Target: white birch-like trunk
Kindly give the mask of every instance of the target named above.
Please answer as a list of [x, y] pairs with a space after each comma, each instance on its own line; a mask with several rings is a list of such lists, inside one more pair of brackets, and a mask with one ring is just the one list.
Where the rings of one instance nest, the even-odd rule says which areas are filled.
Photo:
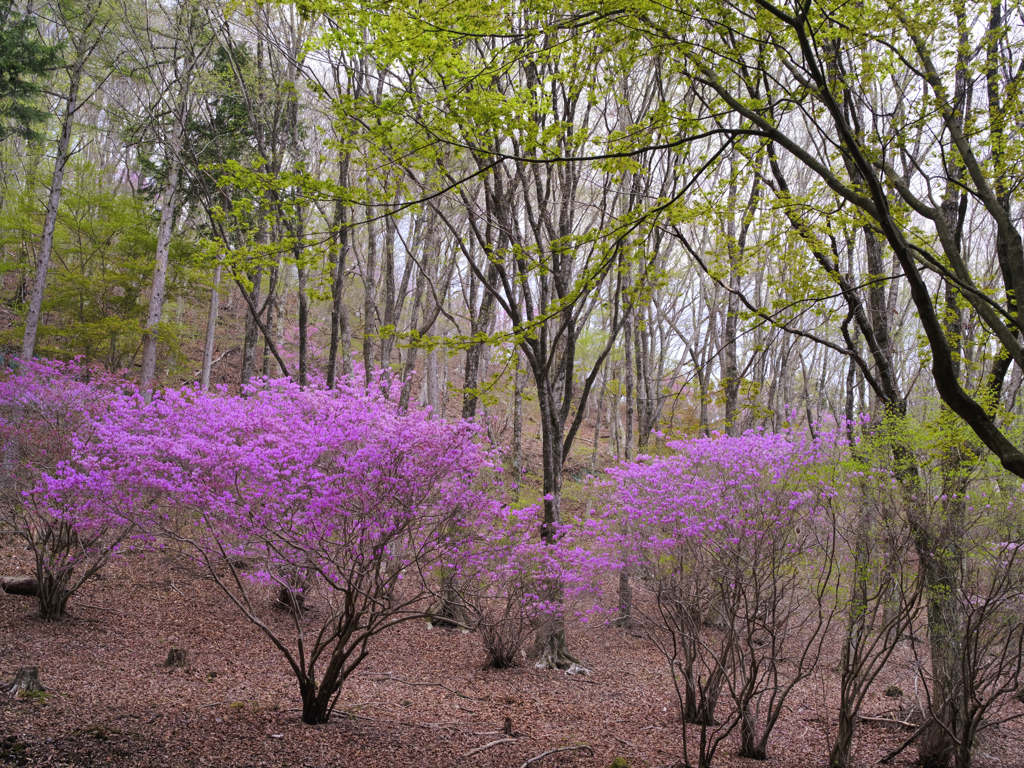
[[215, 343], [215, 333], [219, 309], [219, 286], [221, 279], [222, 265], [219, 259], [215, 269], [209, 311], [202, 365], [201, 384], [201, 391], [208, 391], [210, 382], [212, 359]]
[[34, 355], [49, 266], [52, 255], [55, 228], [62, 191], [66, 166], [71, 156], [69, 149], [75, 114], [78, 108], [78, 97], [82, 76], [82, 66], [77, 66], [72, 72], [61, 131], [56, 150], [56, 156], [44, 221], [31, 296], [26, 320], [20, 359], [30, 360]]
[[157, 328], [161, 319], [165, 297], [170, 245], [173, 228], [179, 169], [177, 148], [181, 139], [181, 122], [178, 121], [175, 126], [171, 150], [169, 154], [170, 166], [158, 232], [155, 263], [149, 309], [143, 339], [142, 362], [142, 370], [140, 378], [140, 390], [149, 398], [149, 390], [155, 373], [157, 350]]

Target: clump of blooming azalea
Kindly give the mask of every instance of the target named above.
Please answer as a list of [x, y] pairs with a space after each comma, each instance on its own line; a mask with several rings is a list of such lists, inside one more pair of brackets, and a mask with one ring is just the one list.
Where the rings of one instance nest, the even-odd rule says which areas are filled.
[[[70, 363], [32, 362], [0, 376], [0, 437], [3, 441], [0, 532], [25, 540], [35, 560], [41, 615], [52, 620], [64, 615], [69, 598], [110, 559], [131, 549], [167, 549], [203, 565], [232, 604], [261, 630], [282, 654], [298, 681], [305, 723], [326, 723], [346, 679], [369, 653], [373, 637], [393, 625], [457, 604], [453, 625], [479, 629], [489, 666], [519, 664], [534, 630], [553, 615], [614, 618], [602, 595], [610, 574], [622, 574], [649, 594], [635, 609], [642, 631], [666, 654], [684, 725], [700, 729], [697, 763], [708, 766], [721, 740], [738, 730], [741, 754], [762, 759], [789, 692], [815, 670], [832, 627], [845, 626], [844, 581], [855, 557], [845, 536], [856, 525], [847, 486], [890, 488], [893, 479], [884, 473], [837, 472], [844, 441], [835, 434], [760, 433], [669, 442], [672, 454], [622, 463], [595, 485], [608, 502], [539, 536], [544, 512], [538, 503], [515, 509], [500, 499], [500, 463], [474, 423], [442, 420], [428, 410], [399, 408], [399, 388], [383, 380], [346, 379], [333, 389], [268, 379], [236, 395], [182, 386], [144, 398], [132, 383]], [[1019, 602], [1018, 537], [1004, 525], [976, 559], [1000, 595], [969, 594], [969, 611], [994, 615]]]

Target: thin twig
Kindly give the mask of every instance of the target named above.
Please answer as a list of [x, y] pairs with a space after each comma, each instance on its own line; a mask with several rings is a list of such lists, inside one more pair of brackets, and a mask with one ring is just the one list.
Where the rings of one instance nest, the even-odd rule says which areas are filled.
[[461, 757], [466, 758], [479, 753], [496, 746], [503, 744], [513, 743], [518, 740], [514, 738], [503, 738], [488, 743], [469, 751]]
[[587, 751], [592, 758], [594, 755], [592, 748], [586, 745], [576, 745], [576, 746], [556, 748], [545, 752], [530, 758], [523, 763], [519, 768], [526, 768], [531, 764], [538, 761], [543, 758], [552, 754], [568, 751], [583, 750]]
[[[221, 361], [225, 357], [238, 351], [240, 348], [236, 346], [224, 352], [218, 357], [210, 361], [210, 368]], [[202, 369], [194, 373], [192, 379], [198, 380], [202, 374]]]
[[905, 728], [912, 729], [916, 727], [913, 723], [898, 720], [894, 718], [880, 717], [875, 717], [863, 715], [860, 718], [862, 722], [877, 723], [891, 725], [897, 725]]
[[887, 764], [890, 762], [918, 738], [931, 723], [934, 718], [930, 717], [900, 746], [878, 761], [878, 764]]

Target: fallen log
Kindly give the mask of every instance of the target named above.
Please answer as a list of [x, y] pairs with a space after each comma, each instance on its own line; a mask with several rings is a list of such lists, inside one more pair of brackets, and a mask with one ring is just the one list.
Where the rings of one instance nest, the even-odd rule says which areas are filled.
[[524, 762], [520, 768], [525, 768], [547, 756], [557, 753], [568, 751], [584, 750], [588, 752], [591, 759], [594, 755], [592, 748], [586, 745], [578, 745], [574, 746], [556, 748], [542, 753], [530, 758]]
[[34, 577], [8, 576], [0, 576], [0, 590], [6, 594], [26, 596], [37, 596], [38, 590], [38, 582]]

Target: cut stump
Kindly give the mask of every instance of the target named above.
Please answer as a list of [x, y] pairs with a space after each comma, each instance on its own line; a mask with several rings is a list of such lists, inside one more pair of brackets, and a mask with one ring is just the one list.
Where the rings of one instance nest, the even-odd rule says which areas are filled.
[[283, 586], [279, 590], [277, 601], [277, 606], [295, 615], [301, 615], [307, 610], [305, 602], [305, 596], [302, 591]]
[[10, 695], [21, 697], [35, 693], [41, 693], [46, 691], [46, 689], [39, 680], [37, 666], [24, 666], [19, 668], [13, 681], [4, 685], [3, 690]]
[[169, 651], [163, 666], [167, 668], [183, 668], [187, 665], [188, 649], [177, 648], [172, 647]]

